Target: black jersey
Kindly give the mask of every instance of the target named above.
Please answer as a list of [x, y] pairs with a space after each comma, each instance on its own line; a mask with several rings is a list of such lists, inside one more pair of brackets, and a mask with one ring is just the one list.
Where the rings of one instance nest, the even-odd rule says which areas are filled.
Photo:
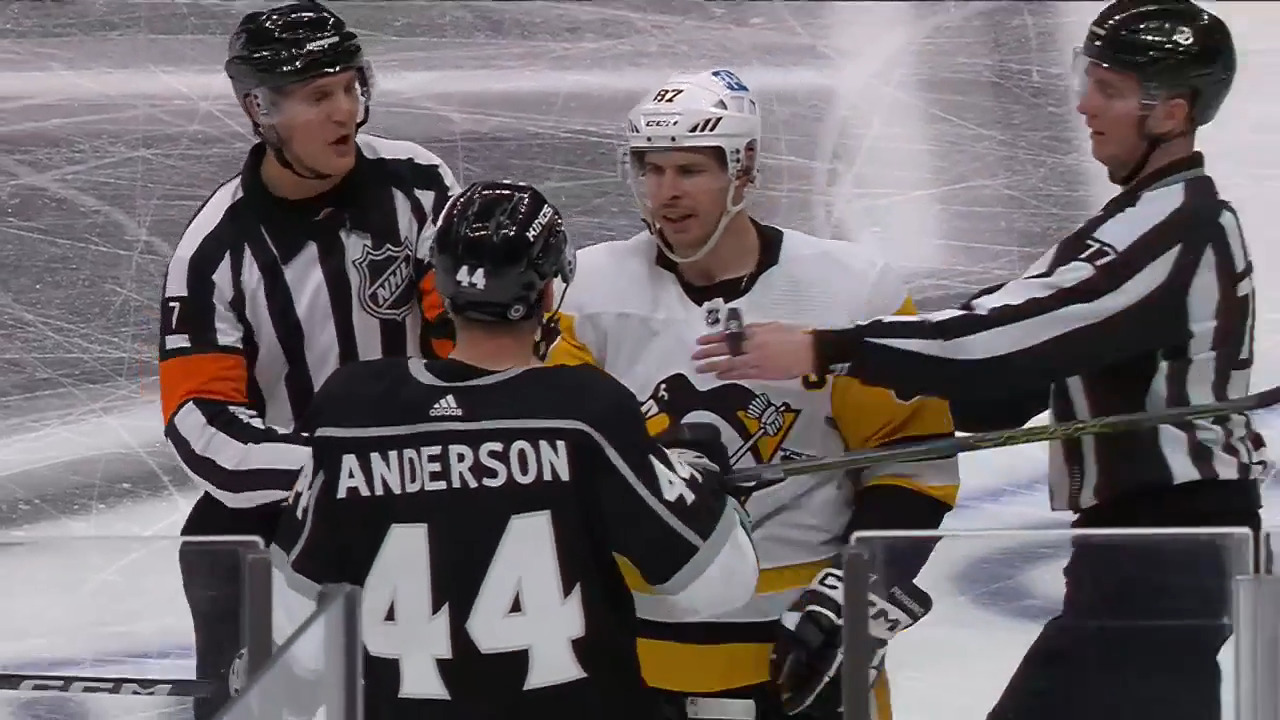
[[[452, 360], [435, 361], [382, 359], [345, 366], [320, 390], [302, 426], [313, 438], [313, 459], [295, 492], [271, 553], [295, 590], [311, 595], [324, 583], [348, 583], [363, 587], [362, 615], [367, 716], [372, 720], [421, 716], [437, 720], [522, 717], [651, 718], [654, 712], [637, 666], [634, 604], [618, 563], [630, 563], [658, 593], [674, 596], [697, 584], [704, 593], [736, 592], [745, 602], [753, 588], [716, 589], [727, 557], [750, 569], [753, 587], [755, 560], [735, 506], [720, 487], [669, 456], [648, 434], [637, 400], [625, 387], [594, 367], [542, 366], [492, 373]], [[733, 552], [734, 543], [746, 543], [747, 555]]]

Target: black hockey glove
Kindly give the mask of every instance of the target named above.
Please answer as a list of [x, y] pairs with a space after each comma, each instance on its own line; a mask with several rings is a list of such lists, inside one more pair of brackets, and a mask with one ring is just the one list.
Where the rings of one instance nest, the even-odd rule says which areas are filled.
[[[844, 584], [840, 568], [824, 568], [781, 618], [780, 638], [776, 641], [771, 658], [771, 679], [778, 686], [785, 714], [795, 714], [813, 706], [828, 707], [834, 712], [842, 707], [839, 676], [844, 654], [843, 623]], [[885, 588], [873, 575], [868, 600], [868, 622], [875, 649], [869, 672], [869, 685], [873, 685], [883, 667], [886, 645], [895, 635], [919, 621], [932, 608], [932, 599], [925, 591], [909, 581]]]
[[676, 461], [681, 462], [698, 472], [703, 482], [713, 482], [726, 493], [745, 526], [749, 528], [749, 518], [742, 506], [743, 501], [738, 498], [729, 479], [732, 465], [719, 428], [715, 424], [704, 422], [680, 423], [659, 434], [656, 439]]
[[656, 439], [671, 455], [700, 473], [705, 480], [712, 480], [723, 487], [731, 468], [728, 452], [724, 445], [719, 428], [712, 423], [702, 422], [692, 422], [674, 425], [658, 435]]

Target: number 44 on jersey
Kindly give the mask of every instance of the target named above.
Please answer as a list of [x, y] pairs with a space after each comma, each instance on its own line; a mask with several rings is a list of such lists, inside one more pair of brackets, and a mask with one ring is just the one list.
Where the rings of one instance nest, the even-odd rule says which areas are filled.
[[[527, 690], [565, 683], [587, 677], [571, 644], [586, 632], [579, 587], [564, 595], [551, 515], [547, 510], [514, 515], [506, 527], [464, 626], [480, 653], [528, 652], [528, 668], [523, 688]], [[391, 526], [364, 583], [361, 624], [367, 651], [373, 656], [400, 661], [400, 698], [448, 700], [450, 696], [436, 663], [453, 658], [450, 603], [433, 589], [430, 570], [431, 546], [427, 524], [400, 524]]]

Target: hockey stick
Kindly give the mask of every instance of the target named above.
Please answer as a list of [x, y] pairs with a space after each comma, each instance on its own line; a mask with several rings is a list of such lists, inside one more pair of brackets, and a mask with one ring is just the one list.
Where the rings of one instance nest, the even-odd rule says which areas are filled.
[[167, 679], [106, 676], [0, 673], [0, 691], [45, 692], [84, 694], [100, 694], [132, 696], [206, 697], [213, 695], [213, 682], [204, 680], [192, 679]]
[[[885, 463], [946, 459], [965, 452], [1139, 429], [1159, 425], [1253, 411], [1280, 403], [1280, 385], [1232, 400], [1156, 411], [1109, 416], [1054, 425], [1036, 426], [927, 441], [877, 449], [855, 451], [832, 457], [807, 459], [753, 467], [734, 472], [730, 478], [733, 489], [749, 494], [774, 486], [794, 476], [834, 470], [846, 470]], [[793, 498], [753, 519], [752, 526], [757, 527], [835, 478], [831, 477], [815, 483]]]

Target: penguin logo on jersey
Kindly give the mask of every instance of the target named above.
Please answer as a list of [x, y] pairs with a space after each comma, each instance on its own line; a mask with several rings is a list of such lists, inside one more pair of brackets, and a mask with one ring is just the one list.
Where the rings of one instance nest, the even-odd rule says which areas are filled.
[[781, 454], [787, 455], [782, 445], [789, 435], [801, 411], [793, 408], [786, 402], [774, 402], [766, 394], [757, 392], [739, 383], [729, 382], [702, 389], [697, 388], [685, 374], [675, 373], [658, 382], [642, 407], [650, 435], [657, 435], [672, 426], [683, 422], [687, 416], [699, 411], [714, 414], [738, 436], [738, 446], [729, 448], [731, 463], [735, 465], [749, 455], [755, 464], [768, 464]]
[[394, 245], [385, 245], [375, 250], [368, 235], [358, 238], [365, 241], [361, 254], [352, 261], [359, 279], [357, 295], [362, 306], [369, 315], [379, 319], [403, 321], [413, 309], [414, 276], [410, 251], [407, 240]]

